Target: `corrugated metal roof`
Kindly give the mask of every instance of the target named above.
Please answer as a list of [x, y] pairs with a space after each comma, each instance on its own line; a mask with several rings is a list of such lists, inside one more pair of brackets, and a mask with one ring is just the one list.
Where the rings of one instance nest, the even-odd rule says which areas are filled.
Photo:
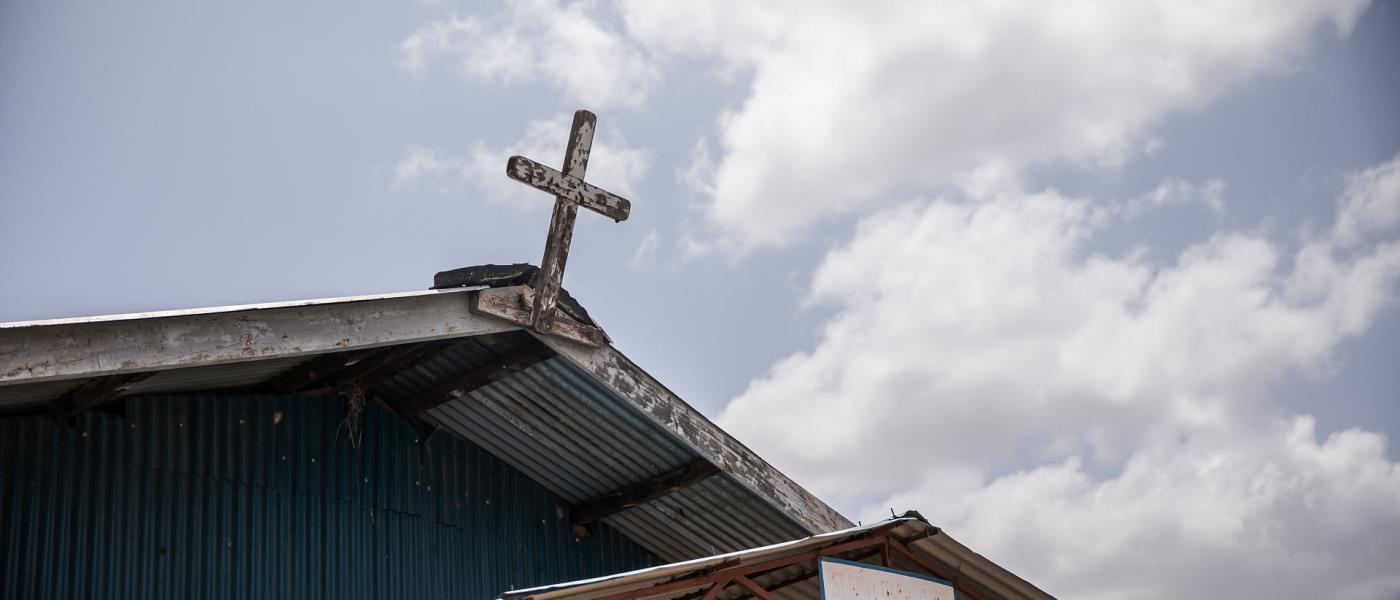
[[572, 537], [565, 504], [538, 484], [479, 447], [449, 435], [427, 437], [381, 408], [369, 407], [361, 448], [350, 447], [339, 429], [346, 403], [338, 397], [195, 395], [138, 398], [127, 403], [124, 416], [97, 412], [82, 413], [74, 427], [63, 429], [44, 416], [0, 418], [0, 586], [2, 598], [275, 598], [492, 598], [501, 590], [632, 569], [660, 561], [609, 527], [599, 527], [587, 540]]
[[76, 380], [69, 379], [37, 382], [20, 386], [0, 387], [0, 407], [14, 411], [29, 410], [44, 406], [82, 384], [85, 380], [80, 379]]
[[[476, 442], [575, 505], [701, 459], [687, 444], [626, 403], [620, 396], [565, 358], [556, 356], [423, 413], [423, 419], [464, 439]], [[687, 488], [604, 519], [666, 560], [679, 560], [772, 543], [812, 533], [795, 520], [723, 473]], [[388, 401], [410, 398], [470, 370], [489, 364], [538, 340], [523, 331], [463, 338], [448, 349], [428, 356], [415, 365], [376, 384], [374, 394]], [[264, 382], [314, 357], [293, 356], [160, 371], [121, 394], [125, 397], [164, 393], [242, 389]], [[25, 407], [42, 407], [85, 381], [72, 379], [0, 387], [6, 403], [24, 402]]]
[[[607, 366], [593, 364], [550, 340], [548, 352], [559, 354], [531, 366], [504, 374], [489, 384], [418, 415], [431, 425], [481, 445], [571, 504], [579, 504], [699, 461], [708, 461], [722, 471], [701, 482], [603, 519], [666, 560], [680, 560], [794, 539], [846, 521], [747, 450], [610, 347], [603, 348]], [[327, 353], [452, 340], [453, 344], [374, 384], [372, 394], [390, 403], [411, 399], [445, 382], [526, 349], [541, 349], [542, 340], [499, 319], [470, 312], [470, 295], [449, 296], [460, 289], [418, 293], [12, 324], [0, 349], [0, 372], [23, 373], [19, 379], [0, 385], [0, 406], [40, 408], [87, 380], [85, 373], [156, 372], [124, 393], [124, 397], [156, 393], [247, 389]], [[131, 356], [141, 364], [127, 368], [119, 356]], [[203, 351], [217, 355], [217, 365], [205, 362]], [[55, 362], [50, 347], [69, 353]]]
[[[261, 383], [311, 358], [299, 356], [295, 357], [257, 360], [216, 365], [163, 370], [136, 384], [118, 396], [125, 397], [166, 393], [239, 389]], [[87, 379], [64, 379], [0, 387], [0, 406], [15, 411], [44, 407], [85, 382]]]
[[141, 381], [122, 394], [123, 397], [194, 391], [211, 391], [242, 388], [263, 382], [307, 360], [307, 357], [292, 357], [209, 366], [165, 370], [148, 379]]
[[[694, 451], [627, 405], [622, 399], [561, 357], [555, 357], [497, 380], [458, 399], [441, 404], [423, 415], [428, 422], [482, 445], [575, 505], [677, 468], [701, 458]], [[801, 526], [754, 495], [722, 473], [690, 487], [610, 517], [606, 521], [669, 561], [771, 543], [808, 534]], [[412, 397], [452, 376], [487, 363], [525, 344], [539, 343], [529, 336], [498, 335], [465, 342], [379, 384], [375, 390], [390, 401]]]

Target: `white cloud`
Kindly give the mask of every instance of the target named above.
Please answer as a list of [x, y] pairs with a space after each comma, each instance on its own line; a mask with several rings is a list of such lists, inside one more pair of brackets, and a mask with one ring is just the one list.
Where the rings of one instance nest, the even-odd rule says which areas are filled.
[[[492, 147], [478, 140], [464, 155], [449, 154], [439, 149], [414, 145], [407, 148], [399, 161], [392, 168], [393, 186], [400, 189], [424, 188], [443, 193], [465, 188], [478, 190], [488, 201], [501, 202], [525, 208], [551, 206], [549, 198], [540, 192], [506, 177], [505, 166], [510, 155], [520, 155], [558, 168], [562, 166], [571, 119], [567, 114], [552, 119], [531, 122], [520, 140], [501, 147]], [[650, 158], [645, 150], [630, 147], [615, 131], [605, 128], [599, 130], [595, 138], [585, 179], [594, 184], [625, 197], [634, 196], [635, 187], [649, 167]]]
[[392, 168], [393, 183], [394, 187], [407, 187], [417, 182], [432, 181], [442, 192], [444, 184], [450, 180], [454, 171], [459, 171], [460, 167], [455, 161], [441, 157], [437, 149], [416, 145], [412, 145], [405, 149], [404, 155]]
[[1352, 431], [1316, 443], [1309, 422], [1282, 415], [1269, 388], [1291, 371], [1323, 371], [1339, 342], [1365, 332], [1380, 311], [1393, 304], [1400, 271], [1400, 242], [1393, 231], [1367, 225], [1368, 242], [1354, 242], [1349, 215], [1388, 214], [1400, 196], [1387, 175], [1400, 167], [1399, 159], [1352, 177], [1332, 231], [1294, 246], [1254, 234], [1222, 232], [1161, 264], [1140, 255], [1106, 256], [1088, 252], [1094, 234], [1116, 224], [1123, 212], [1055, 194], [1006, 191], [968, 204], [942, 200], [888, 208], [863, 220], [851, 242], [829, 253], [815, 273], [808, 301], [837, 307], [814, 349], [782, 359], [725, 409], [718, 421], [768, 459], [837, 505], [870, 518], [894, 508], [917, 508], [966, 542], [1054, 592], [1098, 597], [1179, 597], [1213, 589], [1248, 596], [1354, 593], [1356, 597], [1394, 597], [1400, 583], [1378, 556], [1394, 556], [1400, 535], [1400, 477], [1382, 453], [1378, 435]]
[[1154, 209], [1176, 205], [1199, 204], [1208, 208], [1218, 217], [1223, 216], [1225, 212], [1224, 193], [1226, 184], [1220, 179], [1211, 179], [1202, 184], [1196, 184], [1176, 178], [1171, 178], [1164, 181], [1151, 191], [1131, 199], [1126, 203], [1125, 210], [1128, 217], [1138, 217]]
[[626, 2], [623, 11], [629, 32], [654, 52], [719, 58], [731, 71], [753, 73], [748, 96], [723, 118], [707, 211], [720, 236], [748, 245], [788, 243], [816, 220], [889, 198], [913, 187], [970, 184], [996, 173], [999, 179], [1013, 178], [1028, 166], [1050, 164], [1115, 165], [1158, 144], [1150, 129], [1166, 114], [1199, 106], [1254, 74], [1287, 67], [1325, 25], [1347, 34], [1366, 0], [1263, 1], [1214, 3], [1148, 2], [1024, 2], [891, 3], [875, 8], [860, 3], [790, 2]]
[[937, 486], [901, 493], [881, 504], [897, 506], [938, 501], [937, 516], [955, 536], [1062, 597], [1116, 599], [1206, 597], [1255, 598], [1393, 598], [1400, 586], [1394, 558], [1400, 555], [1400, 467], [1384, 457], [1384, 440], [1378, 435], [1351, 429], [1317, 442], [1312, 419], [1301, 416], [1262, 433], [1246, 432], [1225, 442], [1192, 438], [1182, 443], [1155, 443], [1137, 451], [1118, 477], [1097, 482], [1073, 459], [1005, 476], [960, 494], [947, 494]]
[[629, 267], [635, 271], [648, 269], [655, 264], [656, 254], [659, 243], [659, 237], [657, 231], [653, 229], [648, 231], [642, 238], [629, 261]]
[[1341, 204], [1341, 210], [1334, 228], [1334, 235], [1340, 244], [1353, 245], [1371, 233], [1392, 229], [1400, 220], [1400, 162], [1393, 161], [1353, 175]]
[[504, 13], [487, 18], [454, 16], [422, 26], [401, 43], [402, 67], [419, 75], [428, 70], [430, 63], [440, 59], [454, 65], [462, 76], [507, 84], [531, 81], [543, 81], [552, 84], [567, 94], [569, 99], [596, 108], [615, 106], [636, 106], [646, 97], [657, 77], [657, 71], [623, 36], [609, 29], [590, 15], [597, 10], [592, 4], [578, 3], [560, 6], [548, 0], [533, 0], [526, 2], [510, 3]]

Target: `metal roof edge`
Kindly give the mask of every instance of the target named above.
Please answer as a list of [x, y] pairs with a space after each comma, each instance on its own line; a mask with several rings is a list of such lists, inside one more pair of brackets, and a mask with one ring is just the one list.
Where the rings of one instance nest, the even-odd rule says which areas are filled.
[[0, 322], [0, 330], [110, 322], [226, 313], [296, 307], [305, 307], [332, 304], [352, 303], [388, 299], [478, 291], [488, 286], [465, 287], [338, 297], [233, 305], [141, 312], [8, 322]]
[[955, 566], [959, 575], [980, 587], [991, 591], [1001, 598], [1009, 598], [1031, 600], [1054, 600], [1053, 596], [956, 540], [941, 529], [939, 534], [919, 540], [910, 545], [916, 551], [931, 556], [940, 561]]
[[469, 296], [473, 288], [440, 290], [92, 317], [11, 323], [0, 329], [0, 386], [282, 358], [502, 332], [521, 329], [516, 323], [471, 311]]
[[784, 552], [800, 550], [819, 545], [830, 540], [836, 540], [903, 522], [928, 524], [917, 519], [901, 517], [864, 525], [860, 525], [761, 547], [742, 550], [626, 572], [582, 580], [508, 591], [501, 594], [499, 600], [517, 600], [523, 598], [534, 600], [548, 600], [557, 596], [558, 591], [579, 594], [631, 579], [657, 578], [688, 573], [739, 559], [753, 560]]
[[781, 558], [887, 528], [893, 531], [907, 531], [904, 527], [910, 527], [923, 534], [909, 546], [911, 550], [945, 565], [953, 570], [959, 585], [971, 585], [974, 590], [989, 592], [991, 597], [1021, 600], [1054, 600], [1053, 596], [962, 544], [915, 512], [908, 512], [898, 517], [776, 544], [595, 578], [503, 592], [498, 600], [558, 600], [564, 598], [583, 598], [641, 589], [710, 569], [728, 569], [761, 562], [770, 558]]

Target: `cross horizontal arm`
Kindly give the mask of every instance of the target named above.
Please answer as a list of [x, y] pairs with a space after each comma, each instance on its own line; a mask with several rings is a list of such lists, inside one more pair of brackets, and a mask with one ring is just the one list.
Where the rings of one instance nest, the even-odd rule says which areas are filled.
[[556, 196], [570, 201], [618, 221], [626, 220], [630, 212], [630, 201], [572, 176], [566, 175], [554, 169], [521, 156], [513, 156], [508, 161], [507, 174], [511, 178]]

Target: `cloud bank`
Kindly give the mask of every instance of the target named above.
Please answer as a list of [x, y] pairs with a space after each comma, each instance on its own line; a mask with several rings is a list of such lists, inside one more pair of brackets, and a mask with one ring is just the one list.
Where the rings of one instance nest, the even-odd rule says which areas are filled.
[[706, 214], [725, 244], [742, 248], [790, 243], [818, 220], [901, 197], [902, 192], [941, 186], [970, 186], [1017, 177], [1028, 167], [1049, 164], [1117, 165], [1153, 144], [1150, 128], [1167, 114], [1198, 107], [1256, 74], [1289, 67], [1321, 29], [1347, 33], [1366, 3], [1361, 0], [1189, 4], [1163, 0], [1143, 2], [970, 2], [881, 4], [792, 2], [624, 2], [628, 32], [654, 53], [715, 58], [732, 71], [752, 75], [748, 96], [719, 119], [718, 161], [708, 182]]
[[1246, 232], [1221, 232], [1159, 264], [1137, 255], [1107, 256], [1088, 251], [1093, 236], [1124, 218], [1109, 208], [1056, 194], [1008, 191], [974, 203], [943, 200], [892, 207], [863, 220], [853, 240], [828, 254], [813, 277], [809, 301], [837, 307], [815, 347], [782, 360], [725, 409], [718, 422], [820, 495], [867, 519], [912, 506], [995, 560], [1067, 597], [1156, 598], [1192, 595], [1391, 598], [1400, 588], [1392, 557], [1400, 555], [1400, 467], [1385, 458], [1383, 437], [1355, 429], [1318, 440], [1310, 417], [1284, 414], [1269, 393], [1287, 372], [1322, 371], [1339, 342], [1364, 332], [1381, 310], [1394, 304], [1400, 261], [1395, 212], [1400, 209], [1399, 159], [1351, 176], [1332, 227], [1303, 240], [1281, 241]]
[[[1161, 185], [1122, 202], [1102, 202], [1034, 189], [1026, 173], [1050, 165], [1112, 170], [1161, 145], [1153, 130], [1167, 116], [1199, 108], [1258, 76], [1289, 70], [1319, 35], [1348, 35], [1366, 0], [1190, 4], [1162, 1], [1112, 3], [950, 2], [938, 5], [781, 2], [620, 3], [623, 28], [604, 27], [591, 3], [513, 7], [494, 17], [441, 20], [417, 31], [401, 47], [405, 68], [419, 72], [444, 59], [469, 78], [500, 82], [537, 81], [564, 91], [566, 100], [641, 107], [676, 58], [713, 62], [720, 76], [750, 83], [717, 121], [713, 139], [699, 141], [682, 179], [699, 193], [705, 229], [686, 236], [686, 253], [743, 252], [796, 242], [826, 219], [864, 213], [851, 239], [828, 252], [814, 274], [806, 302], [835, 309], [814, 346], [779, 361], [724, 410], [719, 423], [819, 495], [858, 518], [877, 519], [891, 508], [916, 508], [978, 550], [1061, 597], [1172, 598], [1187, 596], [1393, 598], [1400, 594], [1400, 467], [1386, 457], [1384, 436], [1358, 428], [1319, 436], [1312, 417], [1283, 411], [1271, 394], [1290, 373], [1326, 376], [1339, 343], [1366, 333], [1381, 312], [1394, 306], [1400, 267], [1400, 158], [1352, 174], [1328, 226], [1288, 237], [1228, 229], [1160, 259], [1141, 251], [1111, 256], [1095, 250], [1097, 236], [1168, 207], [1195, 203], [1222, 217], [1233, 201], [1223, 180], [1192, 183], [1168, 176]], [[494, 186], [506, 154], [562, 140], [562, 120], [547, 135], [453, 159], [427, 148], [411, 149], [398, 169], [407, 185], [473, 177]], [[598, 179], [624, 194], [648, 161], [622, 148], [621, 173]], [[650, 235], [631, 261], [642, 269], [656, 248]]]
[[497, 83], [546, 82], [564, 93], [568, 100], [596, 108], [637, 106], [645, 99], [657, 77], [657, 67], [640, 56], [623, 35], [604, 26], [592, 16], [597, 13], [596, 7], [581, 2], [561, 7], [547, 0], [532, 0], [512, 3], [500, 14], [485, 18], [454, 16], [427, 24], [410, 34], [400, 45], [400, 65], [409, 71], [420, 75], [437, 63], [446, 63], [463, 77]]

